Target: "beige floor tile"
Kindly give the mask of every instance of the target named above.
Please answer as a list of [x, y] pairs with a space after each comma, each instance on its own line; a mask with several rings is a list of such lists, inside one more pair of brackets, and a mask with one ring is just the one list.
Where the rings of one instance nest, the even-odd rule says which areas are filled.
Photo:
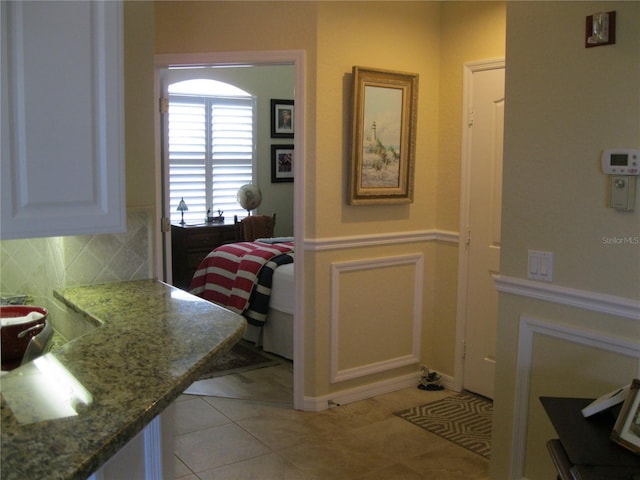
[[317, 413], [318, 417], [323, 421], [333, 425], [337, 428], [346, 429], [352, 429], [367, 425], [389, 418], [390, 412], [374, 399], [367, 399], [344, 405], [337, 406]]
[[190, 470], [176, 457], [174, 462], [175, 464], [175, 469], [174, 480], [198, 480], [197, 476]]
[[[427, 478], [402, 464], [394, 464], [377, 471], [367, 473], [361, 476], [354, 477], [354, 480], [424, 480]], [[433, 480], [443, 480], [434, 478]]]
[[178, 458], [188, 467], [196, 473], [268, 453], [269, 448], [235, 424], [228, 424], [186, 434], [176, 436], [174, 450]]
[[226, 424], [232, 421], [217, 410], [203, 399], [198, 397], [192, 397], [184, 401], [177, 402], [175, 405], [175, 411], [174, 434], [179, 435], [205, 429], [215, 426]]
[[256, 417], [274, 415], [293, 415], [295, 411], [293, 409], [292, 403], [282, 402], [271, 402], [247, 399], [238, 399], [215, 397], [202, 397], [206, 402], [210, 404], [226, 416], [235, 421]]
[[267, 415], [259, 415], [237, 421], [237, 424], [241, 426], [272, 449], [277, 450], [299, 444], [300, 442], [323, 437], [328, 434], [338, 433], [342, 430], [334, 424], [323, 421], [319, 413], [280, 409], [272, 411]]
[[438, 400], [456, 392], [446, 391], [429, 392], [411, 388], [319, 412], [300, 412], [292, 409], [293, 387], [291, 364], [286, 364], [213, 379], [205, 385], [205, 396], [182, 395], [176, 403], [176, 479], [185, 480], [406, 480], [428, 479], [449, 480], [487, 480], [489, 461], [393, 415], [397, 411]]
[[194, 474], [190, 474], [186, 476], [175, 477], [175, 480], [201, 480]]
[[319, 480], [318, 477], [306, 474], [277, 454], [269, 454], [203, 472], [198, 475], [201, 480]]
[[375, 453], [383, 454], [392, 457], [396, 462], [412, 458], [443, 447], [449, 444], [449, 442], [420, 428], [415, 426], [404, 420], [394, 416], [378, 422], [362, 427], [350, 432], [349, 436], [363, 448]]
[[330, 434], [320, 437], [308, 437], [301, 440], [298, 445], [281, 450], [278, 453], [306, 473], [315, 475], [323, 479], [348, 479], [385, 468], [395, 463], [394, 459], [381, 452], [373, 452], [362, 445], [359, 441], [355, 440], [347, 434]]
[[442, 448], [435, 449], [417, 457], [405, 460], [402, 463], [423, 475], [424, 478], [429, 478], [445, 480], [488, 480], [489, 461], [484, 458], [450, 442], [447, 442]]
[[416, 388], [408, 388], [393, 392], [375, 397], [376, 401], [383, 405], [392, 413], [412, 407], [429, 403], [439, 400], [447, 396], [456, 394], [457, 393], [449, 390], [433, 391], [427, 391]]
[[245, 399], [258, 399], [263, 401], [288, 403], [292, 406], [293, 394], [293, 384], [292, 367], [288, 364], [284, 363], [272, 367], [262, 368], [232, 375], [227, 375], [195, 382], [184, 393], [191, 395], [204, 395], [228, 398]]

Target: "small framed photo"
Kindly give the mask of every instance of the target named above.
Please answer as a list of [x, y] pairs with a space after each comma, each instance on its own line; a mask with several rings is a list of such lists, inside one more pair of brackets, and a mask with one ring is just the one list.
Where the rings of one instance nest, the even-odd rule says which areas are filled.
[[633, 379], [629, 392], [624, 402], [621, 410], [618, 416], [611, 435], [612, 440], [635, 453], [640, 455], [640, 379]]
[[294, 100], [289, 100], [271, 99], [271, 138], [294, 138]]
[[293, 182], [294, 178], [294, 145], [271, 145], [271, 179], [272, 183], [287, 182]]

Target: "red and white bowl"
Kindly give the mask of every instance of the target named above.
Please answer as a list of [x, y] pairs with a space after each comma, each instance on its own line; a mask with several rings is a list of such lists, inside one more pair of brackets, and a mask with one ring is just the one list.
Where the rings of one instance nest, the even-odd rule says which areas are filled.
[[[5, 365], [17, 363], [19, 365], [31, 339], [42, 331], [46, 324], [48, 311], [42, 307], [30, 306], [0, 306], [0, 342], [2, 369], [5, 370]], [[37, 312], [43, 316], [36, 319], [27, 318], [32, 312]]]

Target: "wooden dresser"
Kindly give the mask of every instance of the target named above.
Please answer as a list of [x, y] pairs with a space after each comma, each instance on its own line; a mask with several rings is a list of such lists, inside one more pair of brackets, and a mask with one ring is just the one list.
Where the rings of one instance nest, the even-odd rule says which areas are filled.
[[237, 241], [236, 228], [232, 218], [230, 223], [215, 223], [196, 225], [171, 225], [172, 259], [173, 285], [179, 288], [187, 290], [194, 274], [199, 264], [211, 250], [225, 243]]

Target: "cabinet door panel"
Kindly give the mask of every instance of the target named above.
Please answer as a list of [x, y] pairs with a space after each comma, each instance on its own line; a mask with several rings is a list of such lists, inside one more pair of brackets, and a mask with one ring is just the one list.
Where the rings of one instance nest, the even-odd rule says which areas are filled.
[[122, 2], [54, 2], [2, 2], [2, 98], [7, 100], [2, 102], [2, 239], [14, 238], [120, 232], [125, 230], [124, 169], [122, 27]]

